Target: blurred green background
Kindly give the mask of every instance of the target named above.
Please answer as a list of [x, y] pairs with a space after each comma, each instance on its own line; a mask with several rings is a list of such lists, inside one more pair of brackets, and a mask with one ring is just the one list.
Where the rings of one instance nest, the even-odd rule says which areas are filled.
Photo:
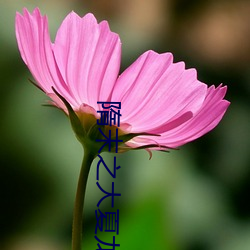
[[[107, 19], [113, 31], [119, 33], [123, 43], [122, 70], [130, 64], [143, 52], [150, 49], [160, 52], [170, 51], [174, 53], [175, 61], [185, 60], [187, 68], [197, 67], [199, 79], [209, 85], [223, 83], [229, 86], [226, 98], [232, 102], [223, 120], [215, 130], [196, 141], [168, 154], [153, 152], [153, 158], [149, 161], [146, 151], [127, 153], [116, 157], [122, 168], [117, 172], [115, 187], [123, 196], [114, 200], [120, 212], [120, 234], [115, 240], [121, 244], [120, 250], [156, 250], [250, 250], [250, 152], [250, 123], [249, 108], [250, 86], [250, 1], [152, 0], [99, 0], [79, 1], [53, 0], [55, 1], [0, 0], [0, 106], [1, 114], [0, 131], [1, 135], [0, 154], [0, 250], [63, 250], [70, 249], [72, 212], [76, 186], [82, 155], [81, 147], [75, 138], [67, 119], [59, 110], [40, 106], [47, 99], [45, 95], [29, 83], [30, 74], [20, 57], [15, 40], [14, 25], [15, 12], [27, 7], [31, 12], [36, 5], [48, 16], [52, 40], [63, 18], [72, 10], [82, 16], [88, 12], [93, 12], [99, 20]], [[85, 250], [97, 249], [94, 237], [96, 203], [102, 194], [95, 185], [95, 161], [91, 171], [87, 189], [84, 232]], [[108, 189], [112, 180], [102, 171], [102, 185]], [[107, 233], [103, 233], [98, 236], [103, 240], [111, 241], [111, 236]], [[114, 155], [102, 154], [106, 161], [111, 161]], [[106, 202], [103, 210], [108, 211], [110, 204]]]

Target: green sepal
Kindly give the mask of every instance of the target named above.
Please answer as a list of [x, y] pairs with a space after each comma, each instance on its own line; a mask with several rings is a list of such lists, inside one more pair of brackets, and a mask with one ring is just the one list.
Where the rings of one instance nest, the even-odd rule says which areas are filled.
[[61, 100], [65, 105], [68, 111], [69, 115], [70, 122], [74, 132], [75, 132], [77, 139], [83, 144], [84, 139], [86, 134], [85, 130], [81, 123], [81, 122], [76, 114], [69, 103], [67, 102], [65, 98], [60, 95], [55, 89], [53, 86], [52, 88], [55, 93]]
[[126, 152], [132, 150], [148, 149], [153, 148], [163, 148], [166, 150], [159, 150], [157, 151], [168, 152], [173, 149], [175, 148], [169, 148], [169, 147], [157, 144], [149, 144], [147, 145], [141, 146], [133, 148], [131, 147], [126, 146], [122, 147], [120, 147], [121, 151], [122, 152]]
[[103, 125], [98, 125], [96, 122], [89, 130], [87, 133], [87, 136], [88, 138], [93, 140], [96, 141], [96, 139], [102, 139], [103, 137], [98, 128], [105, 129], [105, 126]]
[[44, 107], [48, 107], [58, 109], [58, 107], [52, 104], [48, 103], [42, 103], [44, 104], [40, 104]]
[[[161, 135], [146, 133], [131, 133], [127, 134], [123, 134], [119, 136], [118, 137], [117, 139], [120, 140], [122, 140], [122, 142], [118, 142], [118, 152], [125, 152], [130, 150], [139, 149], [145, 149], [154, 147], [158, 147], [160, 146], [156, 144], [152, 144], [143, 146], [136, 148], [126, 147], [125, 144], [128, 141], [134, 138], [134, 137], [141, 136], [159, 136]], [[113, 142], [111, 144], [111, 148], [110, 152], [116, 152], [116, 142], [115, 144], [116, 138], [116, 136], [112, 136], [114, 137], [111, 137], [111, 140], [115, 141]], [[103, 147], [102, 151], [109, 151], [109, 146], [107, 143], [107, 145]], [[102, 138], [104, 137], [100, 138], [98, 139], [104, 139]]]
[[151, 144], [147, 145], [141, 146], [134, 148], [128, 146], [120, 147], [119, 146], [119, 151], [117, 152], [122, 153], [127, 152], [131, 150], [135, 150], [146, 149], [144, 150], [148, 151], [149, 155], [149, 161], [152, 157], [152, 153], [150, 149], [155, 148], [164, 148], [166, 149], [156, 150], [158, 151], [166, 153], [169, 153], [171, 149], [172, 150], [177, 150], [177, 148], [171, 148], [163, 145], [155, 144]]
[[[161, 136], [157, 134], [143, 133], [130, 133], [128, 134], [124, 134], [120, 136], [119, 137], [120, 140], [123, 140], [123, 144], [124, 143], [134, 138], [134, 137], [141, 136]], [[115, 137], [114, 138], [115, 140]]]
[[[28, 79], [32, 84], [43, 92], [45, 91], [37, 84], [37, 83], [30, 79]], [[52, 86], [52, 88], [53, 88], [53, 87]]]

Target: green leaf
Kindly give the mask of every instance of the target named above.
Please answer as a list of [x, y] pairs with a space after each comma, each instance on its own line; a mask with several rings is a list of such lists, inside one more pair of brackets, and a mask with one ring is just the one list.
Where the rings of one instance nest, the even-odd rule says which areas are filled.
[[66, 100], [66, 99], [57, 92], [53, 86], [52, 88], [55, 93], [62, 101], [65, 105], [69, 113], [69, 117], [71, 124], [72, 127], [76, 135], [76, 136], [81, 143], [83, 143], [84, 138], [86, 133], [84, 128], [81, 123], [81, 122], [76, 114], [69, 103]]

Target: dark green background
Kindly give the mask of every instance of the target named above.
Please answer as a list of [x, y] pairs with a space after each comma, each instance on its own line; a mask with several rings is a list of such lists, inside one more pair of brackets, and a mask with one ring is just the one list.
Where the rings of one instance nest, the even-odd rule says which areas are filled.
[[[250, 7], [249, 1], [167, 1], [111, 0], [75, 1], [13, 1], [1, 0], [0, 5], [0, 106], [1, 115], [0, 130], [1, 136], [0, 155], [0, 249], [9, 250], [43, 250], [70, 249], [72, 212], [76, 186], [82, 155], [81, 147], [75, 138], [67, 118], [58, 110], [40, 106], [47, 100], [46, 96], [29, 83], [30, 74], [20, 57], [15, 40], [14, 25], [15, 12], [27, 7], [31, 12], [35, 6], [39, 6], [43, 14], [48, 14], [52, 38], [64, 17], [73, 9], [81, 16], [90, 11], [96, 15], [98, 20], [107, 19], [113, 31], [119, 33], [123, 43], [122, 70], [135, 60], [144, 51], [151, 49], [161, 52], [170, 51], [174, 53], [175, 61], [185, 60], [187, 68], [197, 67], [199, 79], [209, 85], [223, 83], [228, 85], [227, 99], [233, 102], [224, 118], [217, 128], [202, 138], [168, 154], [154, 152], [150, 162], [146, 151], [132, 152], [117, 156], [117, 160], [121, 167], [117, 174], [115, 186], [122, 196], [114, 201], [120, 212], [120, 234], [117, 238], [121, 250], [153, 249], [180, 250], [248, 250], [250, 246], [250, 213], [249, 192], [250, 182], [249, 125], [250, 67], [249, 18], [247, 14]], [[84, 234], [85, 250], [96, 249], [96, 243], [94, 239], [95, 215], [96, 204], [102, 195], [95, 184], [95, 162], [91, 170], [86, 197]], [[112, 180], [103, 170], [101, 184], [108, 189]], [[102, 239], [112, 240], [109, 233], [98, 234]], [[108, 211], [111, 204], [107, 202], [103, 204], [103, 211]], [[113, 155], [104, 154], [105, 160], [112, 161]]]

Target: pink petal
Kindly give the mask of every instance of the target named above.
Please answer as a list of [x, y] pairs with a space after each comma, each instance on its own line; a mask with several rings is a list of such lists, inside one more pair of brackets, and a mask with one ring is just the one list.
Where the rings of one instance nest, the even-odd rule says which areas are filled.
[[118, 75], [120, 65], [121, 53], [121, 45], [119, 37], [117, 34], [111, 32], [106, 21], [98, 24], [95, 18], [92, 14], [88, 14], [81, 19], [76, 13], [73, 12], [66, 17], [57, 33], [54, 48], [55, 58], [62, 76], [78, 105], [85, 103], [98, 110], [97, 101], [108, 101], [111, 91], [112, 90]]
[[172, 131], [172, 134], [168, 140], [176, 141], [174, 143], [179, 145], [179, 146], [196, 139], [207, 133], [213, 129], [220, 121], [224, 115], [227, 109], [230, 104], [231, 103], [223, 99], [227, 91], [227, 87], [225, 85], [224, 87], [220, 86], [216, 88], [212, 85], [208, 90], [206, 98], [202, 107], [195, 117], [189, 121], [185, 124], [184, 124], [178, 129]]
[[122, 105], [122, 122], [126, 122], [132, 125], [132, 132], [148, 131], [152, 131], [156, 133], [165, 131], [168, 123], [170, 124], [168, 130], [172, 126], [174, 121], [178, 123], [182, 120], [190, 119], [200, 108], [206, 96], [207, 86], [197, 80], [196, 72], [194, 69], [186, 70], [183, 62], [177, 63], [173, 63], [172, 53], [158, 54], [152, 51], [148, 51], [138, 58], [128, 69], [123, 72], [115, 86], [112, 96], [112, 101], [121, 101]]
[[39, 9], [35, 9], [31, 15], [25, 8], [22, 15], [16, 13], [16, 36], [21, 56], [41, 88], [52, 100], [56, 106], [67, 112], [65, 105], [52, 90], [52, 86], [65, 98], [76, 111], [93, 114], [98, 118], [96, 110], [102, 110], [97, 101], [120, 101], [122, 106], [121, 129], [128, 133], [139, 132], [147, 132], [161, 136], [139, 136], [128, 142], [127, 146], [136, 147], [151, 144], [157, 145], [155, 149], [161, 149], [161, 146], [170, 147], [178, 147], [203, 135], [213, 129], [220, 122], [230, 103], [223, 99], [227, 88], [220, 86], [207, 88], [207, 85], [197, 80], [196, 70], [192, 69], [186, 70], [183, 62], [173, 63], [173, 57], [171, 53], [159, 54], [149, 50], [141, 56], [117, 79], [120, 65], [121, 53], [121, 43], [118, 35], [110, 31], [107, 21], [98, 24], [94, 16], [88, 13], [83, 19], [73, 12], [66, 17], [57, 33], [55, 44], [51, 44], [48, 28], [47, 17], [41, 15]]
[[[76, 106], [76, 103], [72, 97], [68, 94], [68, 90], [57, 68], [54, 58], [52, 47], [48, 30], [48, 24], [46, 16], [42, 16], [38, 8], [36, 8], [31, 15], [25, 8], [23, 12], [23, 16], [18, 13], [16, 15], [16, 34], [18, 45], [22, 58], [30, 70], [33, 76], [43, 90], [47, 94], [52, 93], [52, 86], [56, 88], [60, 94], [64, 96], [71, 105]], [[58, 105], [61, 106], [60, 102]]]
[[210, 131], [219, 123], [226, 111], [230, 103], [223, 99], [226, 93], [227, 87], [223, 87], [219, 86], [216, 90], [213, 85], [208, 89], [206, 98], [199, 112], [191, 119], [181, 125], [176, 127], [171, 130], [162, 133], [160, 137], [152, 137], [147, 138], [156, 140], [159, 144], [171, 147], [178, 147], [189, 142], [198, 138]]

